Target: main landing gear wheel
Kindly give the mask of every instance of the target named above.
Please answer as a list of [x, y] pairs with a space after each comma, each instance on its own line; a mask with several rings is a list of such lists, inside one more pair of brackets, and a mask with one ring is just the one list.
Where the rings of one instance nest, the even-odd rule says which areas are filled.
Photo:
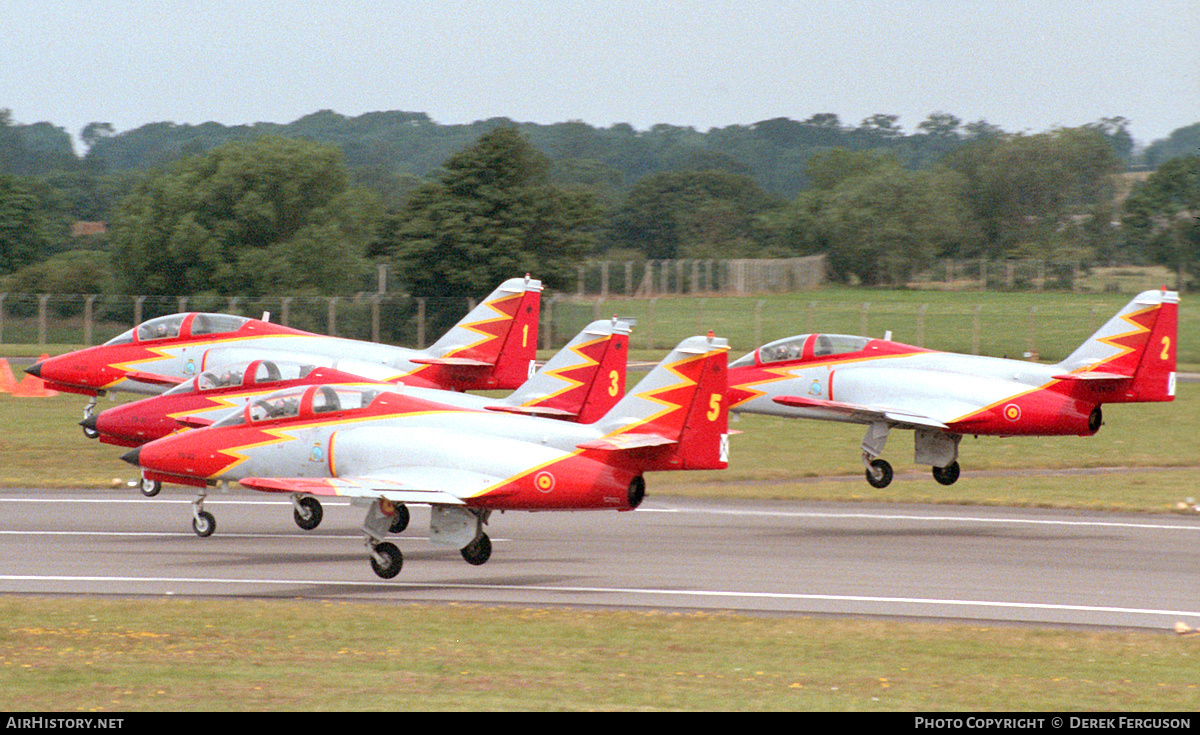
[[373, 570], [380, 578], [391, 579], [400, 572], [403, 565], [403, 558], [399, 549], [393, 543], [384, 541], [374, 545], [370, 554], [370, 562]]
[[298, 527], [304, 530], [312, 530], [318, 527], [323, 518], [323, 509], [319, 501], [311, 497], [302, 497], [295, 501], [294, 514], [294, 520]]
[[402, 504], [395, 504], [391, 523], [389, 527], [389, 532], [395, 534], [401, 533], [408, 527], [410, 520], [410, 513], [407, 507]]
[[216, 522], [214, 516], [210, 513], [206, 511], [200, 511], [193, 516], [192, 525], [195, 533], [201, 537], [209, 537], [214, 533], [216, 526]]
[[140, 482], [140, 492], [147, 497], [153, 497], [159, 494], [162, 488], [162, 483], [159, 481], [143, 478]]
[[942, 468], [936, 467], [932, 467], [932, 473], [934, 478], [938, 483], [948, 486], [954, 484], [960, 476], [960, 464], [956, 461]]
[[476, 566], [484, 564], [489, 560], [492, 550], [492, 544], [487, 534], [480, 534], [475, 540], [460, 550], [463, 557], [468, 563]]
[[893, 470], [890, 464], [886, 460], [880, 459], [876, 459], [870, 462], [865, 472], [865, 476], [868, 483], [875, 488], [881, 489], [889, 485], [893, 478]]

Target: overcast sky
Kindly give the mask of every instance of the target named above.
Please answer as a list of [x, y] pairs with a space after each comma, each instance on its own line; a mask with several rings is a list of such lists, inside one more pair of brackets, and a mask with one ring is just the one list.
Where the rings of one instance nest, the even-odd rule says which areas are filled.
[[642, 130], [659, 123], [707, 129], [780, 117], [800, 120], [829, 111], [851, 126], [876, 113], [900, 115], [899, 125], [909, 133], [932, 112], [948, 112], [967, 122], [985, 120], [1010, 132], [1038, 132], [1121, 115], [1138, 141], [1150, 142], [1200, 120], [1200, 0], [737, 0], [624, 0], [402, 0], [295, 2], [288, 0], [202, 0], [193, 2], [0, 0], [0, 103], [18, 123], [50, 122], [75, 135], [90, 121], [110, 122], [119, 132], [153, 122], [286, 123], [323, 108], [349, 116], [380, 110], [424, 111], [438, 124], [462, 123], [501, 116], [521, 122], [549, 123], [578, 120], [603, 128], [622, 121]]

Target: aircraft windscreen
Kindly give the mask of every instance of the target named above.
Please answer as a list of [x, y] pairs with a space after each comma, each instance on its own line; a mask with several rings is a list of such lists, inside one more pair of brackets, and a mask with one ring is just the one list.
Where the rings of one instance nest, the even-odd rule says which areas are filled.
[[130, 329], [123, 333], [106, 341], [103, 345], [109, 345], [128, 344], [133, 342], [135, 329]]

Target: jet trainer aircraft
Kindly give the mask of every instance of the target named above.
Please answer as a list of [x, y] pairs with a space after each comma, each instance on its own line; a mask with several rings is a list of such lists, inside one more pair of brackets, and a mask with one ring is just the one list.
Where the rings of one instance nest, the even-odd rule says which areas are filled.
[[1063, 362], [1051, 366], [1016, 360], [940, 352], [884, 340], [837, 334], [803, 334], [772, 342], [730, 364], [730, 404], [731, 411], [868, 424], [861, 448], [867, 482], [878, 489], [888, 485], [894, 474], [890, 464], [880, 457], [891, 428], [915, 430], [915, 463], [931, 465], [934, 479], [947, 486], [959, 479], [958, 447], [963, 435], [1024, 436], [1094, 434], [1102, 424], [1102, 403], [1172, 401], [1175, 391], [1178, 294], [1164, 290], [1140, 293]]
[[[343, 384], [406, 383], [408, 376], [392, 377], [393, 370], [383, 365], [328, 358], [307, 364], [262, 359], [243, 364], [230, 364], [200, 375], [162, 393], [107, 409], [84, 419], [80, 424], [103, 443], [132, 448], [187, 428], [203, 427], [275, 391], [298, 386]], [[540, 415], [587, 423], [594, 422], [624, 395], [630, 322], [614, 318], [591, 323], [514, 392], [503, 399], [473, 394], [410, 386], [406, 394], [465, 408]], [[142, 493], [152, 497], [160, 491], [162, 482], [143, 480]]]
[[352, 356], [355, 361], [381, 364], [410, 384], [453, 390], [515, 389], [531, 374], [536, 352], [541, 282], [527, 278], [506, 280], [445, 335], [424, 351], [356, 340], [319, 335], [260, 320], [224, 314], [184, 313], [155, 318], [100, 345], [39, 361], [25, 371], [45, 381], [54, 390], [93, 396], [84, 413], [86, 418], [94, 412], [95, 397], [114, 390], [154, 395], [218, 366], [266, 358], [303, 363], [319, 358]]
[[369, 507], [364, 522], [372, 567], [380, 577], [392, 578], [404, 563], [398, 547], [384, 539], [404, 503], [431, 505], [430, 537], [435, 543], [457, 547], [469, 564], [483, 564], [491, 556], [491, 543], [483, 528], [493, 510], [630, 510], [638, 507], [645, 494], [644, 471], [721, 469], [727, 466], [726, 340], [710, 337], [689, 337], [598, 421], [588, 425], [504, 412], [467, 410], [406, 394], [405, 387], [313, 386], [281, 391], [209, 426], [157, 439], [127, 453], [122, 459], [141, 466], [149, 478], [200, 485], [236, 482], [255, 490], [315, 496], [344, 496]]

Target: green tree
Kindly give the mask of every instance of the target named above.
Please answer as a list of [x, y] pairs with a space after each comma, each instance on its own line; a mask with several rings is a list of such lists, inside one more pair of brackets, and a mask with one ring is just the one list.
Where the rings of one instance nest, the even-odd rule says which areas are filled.
[[967, 250], [977, 236], [974, 222], [964, 196], [965, 183], [959, 175], [946, 171], [906, 171], [894, 165], [879, 168], [867, 174], [847, 179], [822, 196], [819, 207], [812, 216], [812, 226], [818, 233], [807, 237], [827, 248], [829, 270], [835, 279], [845, 281], [854, 278], [866, 285], [903, 285], [916, 271], [928, 267], [934, 258]]
[[110, 228], [116, 286], [128, 293], [254, 295], [304, 292], [334, 294], [359, 290], [370, 267], [364, 255], [379, 215], [366, 192], [350, 188], [340, 152], [331, 146], [267, 136], [249, 142], [228, 144], [201, 157], [187, 159], [145, 179], [118, 207]]
[[598, 213], [593, 195], [583, 190], [556, 187], [548, 182], [549, 158], [534, 149], [516, 129], [505, 125], [483, 135], [477, 142], [448, 159], [436, 180], [415, 189], [403, 207], [392, 218], [380, 244], [390, 252], [400, 278], [413, 294], [457, 296], [483, 294], [505, 279], [529, 273], [552, 288], [566, 288], [575, 278], [577, 262], [594, 247]]
[[768, 195], [749, 177], [722, 171], [710, 170], [662, 173], [644, 177], [633, 188], [622, 205], [613, 215], [605, 242], [606, 248], [639, 250], [650, 259], [754, 257], [760, 248], [755, 222], [762, 215], [782, 205], [781, 201]]
[[[1064, 242], [1061, 233], [1081, 218], [1105, 222], [1111, 215], [1114, 191], [1112, 177], [1121, 167], [1112, 145], [1104, 133], [1092, 127], [1059, 129], [1048, 133], [1030, 135], [986, 136], [969, 142], [947, 157], [946, 164], [967, 178], [970, 203], [983, 231], [982, 254], [992, 257], [1043, 255], [1056, 249], [1068, 248], [1078, 254], [1094, 247], [1099, 243], [1083, 240]], [[1094, 228], [1073, 228], [1075, 232], [1102, 235]]]
[[1196, 275], [1200, 267], [1200, 156], [1170, 159], [1132, 192], [1125, 204], [1124, 224], [1127, 236], [1135, 246], [1140, 248], [1154, 260], [1177, 269], [1177, 288], [1183, 290], [1186, 284], [1186, 273]]
[[62, 215], [47, 201], [50, 197], [37, 186], [25, 179], [0, 174], [0, 275], [9, 273], [44, 258], [65, 247], [66, 225]]

